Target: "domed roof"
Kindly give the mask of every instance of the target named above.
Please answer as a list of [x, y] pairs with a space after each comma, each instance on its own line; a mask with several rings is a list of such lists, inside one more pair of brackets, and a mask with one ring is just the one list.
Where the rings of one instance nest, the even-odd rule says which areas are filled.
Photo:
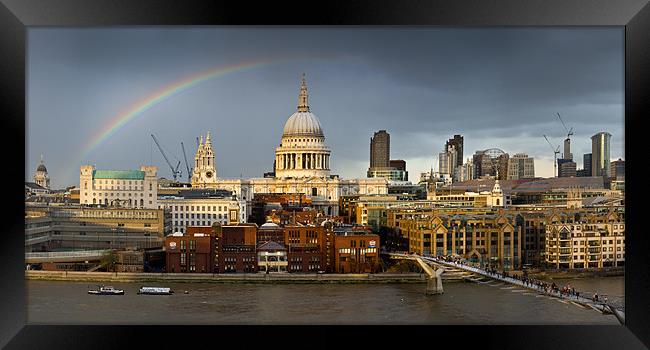
[[40, 159], [40, 163], [38, 167], [37, 168], [37, 172], [47, 172], [47, 170], [45, 166], [44, 167], [43, 156], [41, 153]]
[[276, 224], [272, 222], [267, 222], [262, 225], [259, 227], [268, 228], [277, 228], [280, 227]]
[[318, 118], [314, 114], [310, 112], [308, 101], [307, 90], [304, 73], [303, 75], [300, 90], [298, 107], [296, 112], [289, 117], [284, 127], [283, 136], [317, 136], [322, 137], [324, 136], [320, 122]]
[[301, 112], [299, 111], [290, 116], [286, 123], [284, 127], [283, 136], [303, 135], [324, 137], [321, 125], [319, 120], [313, 113], [309, 112]]

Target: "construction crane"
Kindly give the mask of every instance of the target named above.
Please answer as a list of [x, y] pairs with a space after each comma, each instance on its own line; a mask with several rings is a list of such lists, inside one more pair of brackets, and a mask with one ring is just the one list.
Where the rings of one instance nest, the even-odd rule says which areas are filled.
[[156, 138], [152, 133], [151, 135], [153, 139], [160, 151], [170, 168], [172, 172], [174, 181], [176, 182], [177, 178], [180, 174], [180, 172], [178, 169], [180, 165], [180, 161], [178, 161], [176, 168], [173, 167], [163, 150], [161, 146]]
[[546, 135], [543, 135], [546, 140], [551, 147], [554, 153], [554, 177], [556, 177], [557, 169], [557, 156], [560, 152], [559, 150], [560, 146], [558, 145], [555, 149], [549, 140], [548, 139]]
[[561, 117], [559, 113], [556, 113], [564, 128], [567, 133], [567, 137], [564, 142], [564, 156], [563, 154], [564, 159], [572, 159], [572, 156], [570, 152], [570, 136], [573, 135], [573, 126], [569, 131], [566, 126]]
[[190, 169], [188, 163], [184, 146], [183, 142], [181, 140], [181, 143], [184, 159], [187, 171], [188, 184], [190, 182], [191, 182], [192, 171]]

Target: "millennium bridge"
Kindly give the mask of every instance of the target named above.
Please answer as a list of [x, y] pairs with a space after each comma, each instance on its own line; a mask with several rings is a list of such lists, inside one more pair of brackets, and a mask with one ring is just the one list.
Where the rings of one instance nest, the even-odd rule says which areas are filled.
[[441, 294], [444, 292], [442, 282], [442, 274], [448, 271], [456, 271], [460, 270], [468, 273], [464, 279], [477, 283], [484, 284], [488, 284], [493, 281], [497, 281], [533, 291], [538, 293], [563, 300], [584, 308], [590, 308], [605, 314], [611, 314], [615, 315], [619, 322], [623, 325], [625, 324], [625, 315], [624, 311], [604, 302], [600, 302], [590, 299], [578, 296], [563, 296], [562, 294], [546, 290], [534, 284], [528, 284], [518, 279], [491, 273], [482, 269], [456, 262], [450, 262], [434, 257], [422, 256], [415, 254], [387, 253], [391, 259], [415, 260], [427, 275], [427, 279], [426, 294]]

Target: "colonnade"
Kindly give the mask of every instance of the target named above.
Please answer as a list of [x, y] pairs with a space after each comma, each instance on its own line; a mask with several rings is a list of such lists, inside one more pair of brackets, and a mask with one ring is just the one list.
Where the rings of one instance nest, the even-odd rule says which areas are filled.
[[329, 170], [329, 155], [327, 154], [310, 152], [301, 152], [299, 153], [294, 153], [276, 154], [276, 169], [281, 170], [306, 169], [316, 169]]

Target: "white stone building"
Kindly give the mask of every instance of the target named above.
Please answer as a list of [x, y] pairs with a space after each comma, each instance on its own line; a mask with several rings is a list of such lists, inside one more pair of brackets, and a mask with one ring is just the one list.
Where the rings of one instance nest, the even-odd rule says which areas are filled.
[[129, 208], [137, 208], [158, 209], [157, 198], [158, 183], [157, 176], [157, 166], [141, 166], [139, 170], [96, 170], [94, 166], [90, 165], [82, 165], [80, 169], [80, 195], [79, 193], [80, 204], [85, 205], [119, 206]]
[[186, 233], [186, 226], [210, 226], [217, 221], [222, 225], [231, 225], [246, 222], [246, 201], [227, 196], [212, 195], [208, 193], [199, 193], [190, 195], [193, 191], [181, 191], [180, 195], [169, 195], [161, 196], [158, 200], [159, 209], [165, 209], [170, 212], [173, 232], [177, 232]]
[[[206, 151], [205, 145], [199, 147], [195, 159], [199, 159], [195, 167], [194, 174], [207, 174], [202, 177], [192, 177], [192, 187], [225, 189], [233, 192], [239, 199], [247, 202], [248, 215], [250, 215], [251, 202], [255, 193], [303, 193], [310, 197], [315, 208], [323, 210], [326, 215], [338, 215], [339, 196], [343, 195], [366, 194], [387, 194], [388, 180], [383, 178], [340, 179], [337, 175], [330, 175], [330, 158], [331, 152], [325, 143], [325, 136], [319, 119], [310, 111], [306, 83], [303, 75], [300, 91], [297, 111], [289, 117], [285, 124], [280, 144], [275, 151], [275, 178], [227, 179], [217, 178], [214, 163], [214, 153], [210, 150]], [[208, 172], [214, 172], [214, 177], [207, 177]]]

